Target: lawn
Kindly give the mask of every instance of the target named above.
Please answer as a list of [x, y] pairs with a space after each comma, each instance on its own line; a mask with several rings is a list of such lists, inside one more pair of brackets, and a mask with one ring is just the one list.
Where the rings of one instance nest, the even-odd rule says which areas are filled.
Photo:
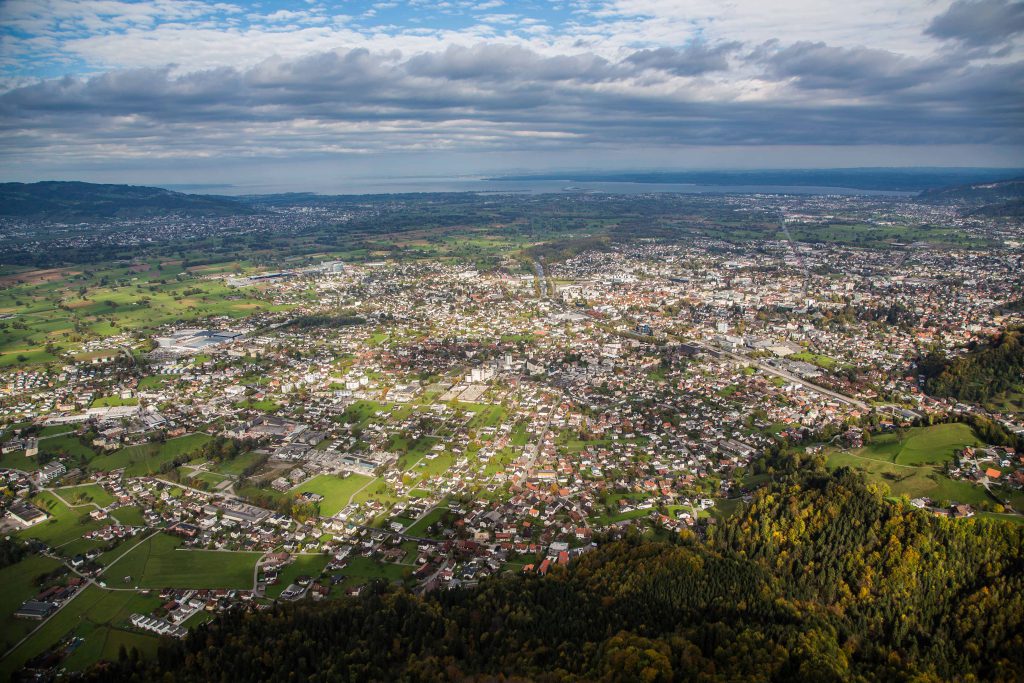
[[127, 447], [114, 453], [95, 458], [89, 465], [91, 469], [105, 471], [125, 468], [125, 476], [142, 476], [157, 474], [162, 466], [182, 456], [196, 451], [212, 439], [206, 433], [195, 433], [168, 440], [163, 443], [153, 443]]
[[34, 503], [49, 514], [51, 518], [16, 533], [22, 538], [34, 538], [44, 542], [53, 547], [58, 547], [81, 538], [82, 534], [87, 531], [99, 528], [106, 523], [88, 518], [88, 513], [95, 508], [88, 506], [70, 508], [48, 492], [42, 492], [33, 498]]
[[11, 674], [32, 658], [44, 652], [66, 636], [73, 634], [83, 638], [85, 642], [67, 659], [67, 666], [81, 670], [102, 658], [116, 659], [118, 647], [122, 642], [129, 642], [144, 652], [152, 654], [158, 641], [156, 637], [139, 634], [126, 634], [116, 627], [126, 627], [131, 613], [148, 613], [160, 605], [160, 599], [154, 596], [144, 596], [128, 591], [108, 591], [95, 586], [90, 586], [81, 592], [63, 609], [46, 622], [39, 630], [8, 657], [0, 661], [0, 680], [10, 680]]
[[37, 621], [13, 618], [13, 612], [26, 600], [33, 598], [41, 589], [35, 579], [61, 566], [60, 561], [41, 555], [30, 555], [13, 565], [0, 569], [0, 586], [4, 587], [0, 594], [0, 616], [5, 622], [0, 632], [0, 652], [6, 652], [12, 645], [38, 625]]
[[104, 508], [114, 502], [114, 497], [98, 484], [86, 484], [84, 485], [69, 487], [63, 487], [56, 490], [58, 494], [72, 505], [77, 506], [92, 503]]
[[[179, 549], [182, 544], [181, 539], [163, 534], [157, 534], [130, 551], [104, 575], [111, 587], [172, 588], [188, 588], [203, 589], [229, 588], [252, 589], [255, 564], [261, 554], [257, 552], [229, 552]], [[126, 584], [123, 580], [127, 575], [132, 578]]]
[[277, 598], [290, 584], [294, 583], [299, 576], [307, 575], [315, 579], [319, 576], [331, 558], [323, 553], [313, 555], [297, 555], [293, 562], [287, 566], [280, 572], [278, 582], [267, 587], [266, 596], [270, 598]]

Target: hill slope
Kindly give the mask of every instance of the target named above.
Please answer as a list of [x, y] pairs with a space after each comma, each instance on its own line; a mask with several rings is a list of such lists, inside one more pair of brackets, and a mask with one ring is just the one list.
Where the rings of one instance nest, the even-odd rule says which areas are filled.
[[846, 469], [832, 475], [817, 475], [802, 485], [778, 486], [758, 494], [751, 505], [704, 541], [652, 542], [638, 539], [609, 543], [577, 560], [567, 571], [557, 567], [546, 577], [526, 576], [487, 581], [478, 588], [421, 597], [380, 586], [357, 600], [274, 607], [265, 613], [232, 612], [161, 650], [156, 663], [138, 662], [129, 657], [88, 674], [92, 680], [255, 681], [259, 680], [428, 681], [446, 680], [631, 681], [864, 681], [1015, 680], [1024, 665], [1024, 528], [986, 520], [953, 522], [894, 505]]
[[251, 214], [256, 212], [251, 207], [225, 198], [186, 194], [153, 187], [54, 181], [44, 181], [35, 183], [0, 183], [0, 215], [39, 219], [65, 221], [101, 218], [124, 218], [168, 214], [200, 216], [218, 216]]
[[941, 356], [930, 356], [920, 363], [920, 371], [925, 377], [925, 388], [928, 393], [937, 396], [954, 398], [962, 401], [985, 402], [1004, 391], [1019, 391], [1024, 389], [1024, 329], [1008, 328], [987, 342], [970, 349], [967, 353], [951, 360]]

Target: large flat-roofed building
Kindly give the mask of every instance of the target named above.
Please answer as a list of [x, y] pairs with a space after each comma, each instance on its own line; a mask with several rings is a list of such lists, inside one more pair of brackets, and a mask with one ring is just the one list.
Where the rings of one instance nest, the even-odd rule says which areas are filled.
[[228, 330], [223, 331], [191, 328], [178, 331], [163, 337], [157, 337], [156, 341], [160, 348], [173, 352], [184, 354], [194, 353], [213, 346], [234, 341], [242, 336], [242, 333]]
[[46, 602], [30, 600], [23, 603], [14, 613], [14, 617], [37, 620], [42, 620], [49, 616], [54, 610], [55, 606], [50, 602]]
[[46, 514], [38, 508], [30, 504], [20, 501], [12, 504], [8, 509], [8, 515], [16, 521], [26, 527], [32, 526], [41, 522], [47, 518]]

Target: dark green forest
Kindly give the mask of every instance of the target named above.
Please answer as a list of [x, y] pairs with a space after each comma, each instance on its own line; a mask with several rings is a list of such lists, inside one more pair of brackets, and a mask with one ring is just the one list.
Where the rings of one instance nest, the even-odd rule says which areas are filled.
[[987, 342], [969, 349], [967, 353], [954, 359], [948, 359], [940, 355], [931, 355], [920, 362], [920, 370], [925, 376], [925, 388], [931, 395], [955, 398], [962, 401], [985, 402], [1003, 392], [1018, 390], [1024, 385], [1024, 332], [1020, 328], [1009, 328]]
[[465, 680], [610, 681], [1020, 681], [1024, 665], [1024, 528], [984, 519], [953, 521], [901, 506], [845, 468], [829, 475], [819, 471], [796, 483], [774, 485], [758, 492], [751, 503], [702, 539], [688, 532], [670, 540], [645, 540], [637, 535], [605, 544], [545, 577], [521, 576], [487, 580], [477, 588], [419, 596], [380, 584], [356, 599], [275, 607], [262, 613], [234, 611], [161, 648], [156, 661], [143, 661], [129, 653], [86, 674], [92, 681], [461, 681]]

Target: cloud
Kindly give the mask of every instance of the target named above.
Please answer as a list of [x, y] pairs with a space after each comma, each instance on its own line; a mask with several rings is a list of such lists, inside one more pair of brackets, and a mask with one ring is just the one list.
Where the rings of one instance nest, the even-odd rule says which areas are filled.
[[702, 42], [695, 42], [682, 49], [675, 49], [666, 47], [636, 51], [626, 58], [627, 62], [643, 69], [656, 69], [682, 76], [691, 76], [714, 71], [723, 71], [729, 68], [728, 56], [743, 45], [735, 40], [710, 46]]
[[[397, 50], [335, 49], [297, 58], [274, 57], [248, 68], [223, 67], [179, 73], [170, 67], [116, 70], [89, 77], [63, 77], [16, 88], [0, 96], [0, 158], [221, 158], [442, 151], [509, 152], [670, 147], [697, 145], [1022, 144], [1020, 91], [1024, 86], [1024, 70], [1019, 63], [965, 68], [938, 60], [918, 60], [869, 49], [856, 50], [802, 42], [789, 45], [769, 44], [737, 58], [738, 67], [751, 74], [742, 88], [707, 78], [724, 68], [718, 58], [737, 50], [735, 45], [697, 46], [673, 52], [633, 51], [615, 63], [588, 51], [550, 57], [520, 46], [488, 43], [406, 55]], [[767, 94], [749, 98], [750, 90]]]
[[956, 0], [946, 11], [933, 19], [926, 29], [925, 34], [939, 38], [957, 40], [971, 46], [986, 46], [1003, 43], [1013, 36], [1024, 32], [1024, 3], [1017, 0]]
[[766, 66], [771, 77], [777, 79], [792, 79], [799, 87], [809, 89], [830, 89], [854, 93], [886, 93], [915, 87], [947, 70], [949, 66], [940, 60], [925, 60], [908, 57], [883, 50], [868, 48], [846, 48], [829, 46], [822, 42], [799, 42], [783, 47], [774, 41], [761, 46], [750, 55]]
[[0, 0], [0, 159], [9, 167], [26, 159], [181, 159], [437, 153], [520, 154], [635, 150], [788, 145], [1020, 145], [1024, 140], [1024, 49], [1017, 40], [1021, 5], [1001, 0], [951, 0], [777, 2], [697, 0], [576, 0], [542, 13], [530, 4], [506, 3], [495, 13], [501, 3], [472, 0], [398, 5], [390, 0], [372, 4], [386, 19], [355, 18], [366, 4], [342, 17], [312, 2], [304, 10], [267, 8], [241, 1], [216, 5], [188, 0], [156, 0], [144, 3], [109, 0]]

